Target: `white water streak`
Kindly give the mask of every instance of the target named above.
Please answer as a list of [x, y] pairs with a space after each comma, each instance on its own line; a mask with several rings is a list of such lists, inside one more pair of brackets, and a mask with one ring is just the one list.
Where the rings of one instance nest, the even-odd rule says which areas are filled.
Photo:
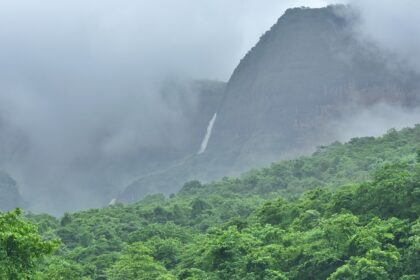
[[217, 116], [217, 113], [215, 113], [210, 121], [208, 126], [207, 129], [206, 134], [201, 144], [200, 149], [198, 153], [199, 154], [200, 154], [204, 153], [206, 149], [212, 132], [213, 126]]

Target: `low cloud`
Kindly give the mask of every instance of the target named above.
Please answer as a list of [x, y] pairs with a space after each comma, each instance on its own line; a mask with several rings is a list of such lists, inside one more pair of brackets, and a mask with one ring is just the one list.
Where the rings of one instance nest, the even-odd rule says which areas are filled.
[[416, 0], [402, 0], [398, 1], [388, 0], [379, 1], [373, 0], [343, 0], [342, 3], [348, 4], [356, 10], [359, 15], [359, 20], [354, 27], [354, 30], [361, 40], [375, 45], [382, 51], [386, 52], [388, 56], [394, 56], [404, 67], [408, 66], [420, 74], [420, 37], [417, 35], [420, 34], [420, 2]]
[[412, 127], [415, 125], [420, 123], [420, 111], [416, 108], [410, 109], [398, 106], [386, 104], [387, 103], [380, 103], [368, 108], [367, 108], [351, 113], [339, 121], [333, 122], [331, 126], [333, 133], [337, 140], [345, 142], [355, 137], [374, 136], [380, 136], [386, 133], [390, 128], [401, 129], [407, 127]]

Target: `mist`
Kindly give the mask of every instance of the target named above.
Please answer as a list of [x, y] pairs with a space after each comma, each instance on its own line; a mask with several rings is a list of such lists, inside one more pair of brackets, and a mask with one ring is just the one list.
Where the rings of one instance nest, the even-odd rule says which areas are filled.
[[[382, 1], [368, 0], [348, 0], [340, 2], [351, 6], [354, 11], [349, 17], [357, 17], [351, 30], [360, 43], [388, 58], [388, 66], [397, 73], [403, 69], [405, 72], [399, 74], [406, 75], [411, 71], [420, 75], [420, 38], [416, 35], [420, 33], [420, 2], [415, 0], [404, 0], [398, 1], [386, 0]], [[420, 123], [420, 108], [417, 99], [407, 106], [391, 105], [383, 102], [348, 114], [348, 117], [332, 123], [332, 130], [337, 140], [347, 141], [354, 137], [373, 136], [381, 136], [391, 128], [400, 129]], [[342, 13], [339, 8], [338, 13]]]
[[403, 0], [399, 1], [385, 0], [381, 1], [369, 0], [347, 0], [340, 2], [350, 5], [359, 15], [359, 20], [354, 27], [354, 31], [363, 42], [373, 44], [381, 50], [391, 56], [395, 56], [398, 61], [405, 66], [409, 66], [415, 71], [420, 72], [420, 54], [418, 50], [420, 49], [420, 38], [416, 35], [420, 33], [420, 2], [415, 0]]
[[[31, 199], [31, 210], [54, 213], [88, 207], [101, 206], [104, 198], [98, 194], [98, 187], [114, 194], [136, 176], [136, 162], [149, 160], [142, 153], [176, 145], [182, 139], [178, 136], [189, 132], [182, 126], [184, 115], [180, 114], [179, 102], [169, 102], [160, 94], [167, 81], [183, 82], [198, 79], [210, 79], [226, 81], [241, 58], [288, 7], [305, 5], [322, 6], [323, 1], [212, 1], [83, 1], [59, 2], [50, 0], [34, 1], [17, 0], [0, 3], [0, 140], [0, 169], [4, 169], [17, 179], [24, 197]], [[195, 105], [194, 95], [190, 95], [190, 107]]]
[[341, 119], [338, 121], [332, 122], [331, 126], [335, 139], [342, 142], [346, 142], [355, 137], [376, 137], [381, 136], [387, 132], [391, 128], [399, 130], [408, 127], [414, 127], [415, 125], [420, 123], [420, 111], [418, 107], [412, 109], [396, 106], [392, 106], [386, 103], [379, 103], [370, 107], [359, 110], [356, 114], [350, 114], [349, 117]]

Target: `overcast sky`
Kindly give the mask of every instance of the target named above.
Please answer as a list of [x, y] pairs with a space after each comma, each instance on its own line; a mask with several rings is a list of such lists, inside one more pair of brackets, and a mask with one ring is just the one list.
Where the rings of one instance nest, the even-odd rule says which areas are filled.
[[47, 75], [58, 70], [62, 71], [69, 68], [96, 71], [97, 68], [118, 67], [130, 68], [134, 71], [141, 72], [145, 70], [163, 71], [169, 74], [175, 73], [201, 78], [227, 80], [239, 60], [257, 41], [264, 31], [268, 29], [288, 7], [301, 6], [317, 7], [326, 5], [329, 1], [313, 0], [306, 1], [280, 0], [206, 0], [202, 1], [188, 0], [126, 0], [122, 1], [110, 0], [79, 0], [65, 1], [43, 0], [0, 0], [0, 60], [10, 62], [1, 66], [3, 72], [13, 70], [19, 75], [31, 70], [38, 72], [41, 67]]

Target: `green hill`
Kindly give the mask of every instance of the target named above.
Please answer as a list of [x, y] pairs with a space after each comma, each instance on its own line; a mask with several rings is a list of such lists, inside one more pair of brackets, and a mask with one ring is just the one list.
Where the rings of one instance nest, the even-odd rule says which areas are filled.
[[[265, 169], [251, 171], [238, 178], [228, 178], [207, 184], [196, 181], [186, 183], [180, 192], [168, 198], [162, 195], [153, 195], [133, 204], [117, 204], [104, 208], [68, 214], [59, 219], [46, 215], [29, 215], [15, 219], [37, 224], [44, 239], [61, 240], [62, 244], [53, 256], [36, 259], [32, 274], [41, 279], [152, 279], [419, 279], [420, 241], [420, 125], [399, 131], [392, 130], [382, 137], [356, 138], [345, 144], [337, 143], [319, 149], [311, 156], [276, 163]], [[9, 257], [5, 252], [5, 240], [3, 232], [0, 239], [0, 273], [3, 264]], [[1, 216], [0, 221], [5, 220], [6, 214]]]

